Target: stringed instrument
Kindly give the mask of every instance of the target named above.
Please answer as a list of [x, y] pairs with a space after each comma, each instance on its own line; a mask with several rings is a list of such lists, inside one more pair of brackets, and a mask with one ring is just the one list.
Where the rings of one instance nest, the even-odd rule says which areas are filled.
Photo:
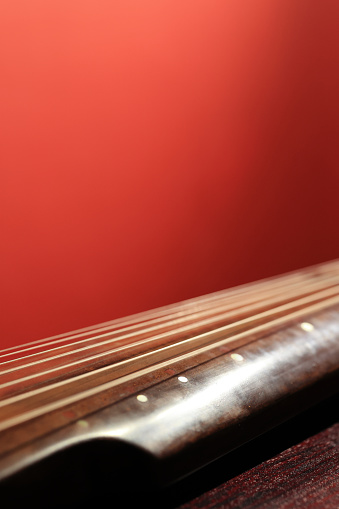
[[81, 451], [81, 462], [100, 465], [100, 455], [106, 458], [106, 475], [125, 466], [130, 473], [137, 458], [138, 470], [152, 469], [152, 480], [164, 485], [174, 482], [336, 392], [338, 388], [339, 358], [339, 260], [241, 286], [73, 332], [0, 351], [0, 476], [3, 486], [18, 486], [29, 471], [42, 472], [48, 464], [58, 465], [59, 473], [67, 469], [69, 458]]

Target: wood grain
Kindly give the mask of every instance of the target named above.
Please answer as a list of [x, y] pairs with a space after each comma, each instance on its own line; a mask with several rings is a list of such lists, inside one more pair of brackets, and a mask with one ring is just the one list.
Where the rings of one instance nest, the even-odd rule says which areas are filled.
[[238, 509], [253, 508], [271, 509], [275, 508], [290, 509], [298, 507], [312, 509], [337, 509], [339, 505], [339, 456], [338, 452], [339, 430], [339, 424], [335, 424], [321, 433], [311, 437], [303, 442], [292, 447], [231, 480], [220, 485], [191, 501], [180, 506], [181, 509], [200, 509], [204, 508], [217, 509]]

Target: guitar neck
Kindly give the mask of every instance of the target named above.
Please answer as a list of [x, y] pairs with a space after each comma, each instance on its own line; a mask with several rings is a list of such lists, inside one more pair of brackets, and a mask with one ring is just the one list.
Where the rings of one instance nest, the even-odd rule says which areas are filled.
[[142, 450], [157, 463], [157, 472], [164, 483], [186, 475], [279, 423], [335, 391], [339, 368], [339, 262], [335, 261], [299, 271], [238, 287], [70, 333], [0, 351], [0, 478], [7, 478], [26, 467], [74, 446], [102, 440], [125, 444]]

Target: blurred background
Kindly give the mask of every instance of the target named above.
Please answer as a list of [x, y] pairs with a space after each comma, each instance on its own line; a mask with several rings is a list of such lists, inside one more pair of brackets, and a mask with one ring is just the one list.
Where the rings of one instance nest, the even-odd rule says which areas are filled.
[[0, 327], [2, 348], [49, 336], [338, 257], [339, 183], [339, 2], [335, 0], [256, 0], [245, 2], [226, 0], [2, 0], [0, 6]]

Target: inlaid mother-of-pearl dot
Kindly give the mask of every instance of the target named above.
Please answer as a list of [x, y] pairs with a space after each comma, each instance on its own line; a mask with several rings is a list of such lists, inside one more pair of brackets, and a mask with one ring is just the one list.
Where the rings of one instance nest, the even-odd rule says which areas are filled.
[[80, 420], [76, 423], [80, 428], [85, 429], [89, 427], [89, 423], [85, 420]]
[[245, 359], [244, 358], [242, 355], [236, 353], [232, 353], [231, 356], [231, 357], [234, 361], [241, 362]]
[[148, 401], [148, 400], [147, 396], [143, 395], [138, 395], [137, 398], [138, 401], [143, 403]]
[[188, 382], [188, 379], [184, 376], [179, 376], [178, 379], [180, 382], [184, 383]]
[[304, 331], [309, 332], [313, 331], [314, 330], [314, 326], [311, 323], [307, 322], [302, 322], [300, 326]]

